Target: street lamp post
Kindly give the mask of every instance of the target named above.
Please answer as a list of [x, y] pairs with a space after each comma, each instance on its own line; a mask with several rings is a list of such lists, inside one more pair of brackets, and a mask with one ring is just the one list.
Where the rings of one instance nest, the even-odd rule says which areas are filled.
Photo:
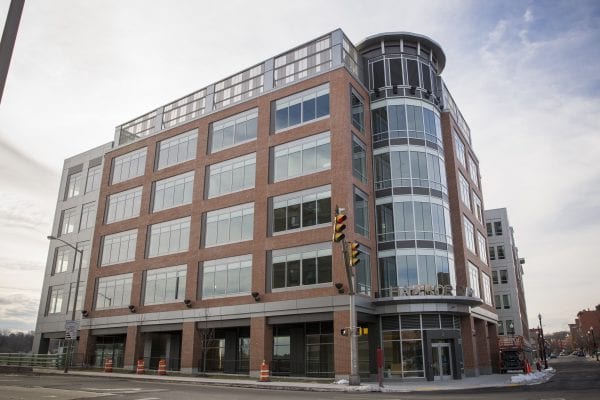
[[593, 327], [590, 327], [588, 334], [591, 334], [592, 340], [593, 351], [594, 351], [596, 356], [596, 360], [599, 361], [599, 357], [598, 352], [596, 348], [596, 345], [594, 331]]
[[546, 356], [544, 335], [542, 325], [542, 318], [541, 313], [537, 315], [540, 323], [541, 344], [542, 358], [544, 362], [545, 369], [549, 368], [548, 367], [548, 364]]
[[[73, 268], [75, 268], [76, 261], [77, 257], [77, 253], [79, 253], [79, 263], [73, 303], [71, 317], [71, 321], [75, 321], [76, 312], [77, 304], [77, 299], [79, 290], [83, 256], [83, 249], [79, 249], [75, 246], [57, 237], [49, 235], [46, 239], [52, 240], [56, 240], [61, 242], [67, 246], [75, 250], [75, 256], [73, 262]], [[69, 352], [72, 346], [73, 339], [69, 339], [67, 347], [67, 351], [65, 355], [64, 368], [64, 373], [68, 373], [69, 363]]]

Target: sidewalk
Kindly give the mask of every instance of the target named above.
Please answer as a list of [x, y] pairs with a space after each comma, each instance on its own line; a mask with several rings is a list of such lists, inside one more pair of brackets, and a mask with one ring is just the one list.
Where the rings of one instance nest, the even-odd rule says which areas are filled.
[[[349, 386], [346, 381], [327, 383], [287, 381], [260, 382], [250, 379], [237, 379], [202, 377], [180, 376], [137, 375], [132, 373], [114, 373], [94, 372], [71, 370], [70, 375], [84, 376], [100, 378], [116, 378], [136, 380], [195, 383], [205, 385], [282, 390], [332, 392], [413, 392], [443, 391], [517, 386], [542, 383], [550, 379], [555, 370], [541, 373], [534, 379], [516, 379], [516, 384], [514, 378], [524, 375], [504, 375], [496, 374], [458, 380], [442, 381], [384, 381], [384, 387], [380, 388], [376, 382], [366, 382], [358, 386]], [[43, 374], [58, 374], [63, 375], [63, 371], [42, 369], [34, 369], [34, 373]]]

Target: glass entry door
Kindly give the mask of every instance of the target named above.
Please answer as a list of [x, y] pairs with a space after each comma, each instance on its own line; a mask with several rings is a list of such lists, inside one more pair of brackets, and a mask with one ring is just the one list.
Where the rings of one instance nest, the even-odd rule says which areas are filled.
[[452, 363], [450, 347], [450, 343], [432, 343], [432, 364], [433, 370], [434, 380], [449, 380], [453, 379], [452, 368]]

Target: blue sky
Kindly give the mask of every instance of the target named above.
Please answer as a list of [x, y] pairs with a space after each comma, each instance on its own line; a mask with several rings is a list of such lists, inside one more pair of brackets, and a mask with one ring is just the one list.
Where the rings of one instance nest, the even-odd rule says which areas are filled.
[[[161, 105], [340, 26], [355, 44], [373, 33], [388, 31], [411, 31], [429, 36], [442, 45], [448, 61], [443, 76], [471, 128], [475, 150], [480, 160], [485, 208], [507, 207], [521, 255], [527, 259], [525, 282], [531, 324], [540, 311], [549, 330], [565, 329], [578, 310], [599, 304], [600, 266], [595, 252], [600, 234], [600, 168], [596, 161], [600, 143], [600, 45], [600, 1], [307, 1], [300, 2], [238, 1], [205, 2], [189, 1], [30, 1], [26, 4], [0, 111], [0, 259], [0, 328], [30, 329], [34, 327], [47, 252], [46, 236], [50, 233], [63, 159], [112, 140], [115, 126]], [[0, 0], [0, 16], [3, 21], [10, 1]]]

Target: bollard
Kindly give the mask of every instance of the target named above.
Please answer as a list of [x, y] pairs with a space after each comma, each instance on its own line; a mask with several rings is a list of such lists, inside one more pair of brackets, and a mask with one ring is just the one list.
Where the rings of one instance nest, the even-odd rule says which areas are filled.
[[270, 380], [270, 374], [268, 366], [265, 361], [266, 360], [263, 360], [260, 370], [259, 382], [269, 382]]
[[158, 375], [166, 375], [166, 360], [160, 360], [159, 363], [158, 371]]
[[113, 371], [113, 362], [112, 358], [107, 358], [105, 359], [104, 372], [107, 373], [112, 373]]
[[139, 359], [137, 363], [136, 374], [144, 374], [145, 370], [144, 361], [143, 359]]

